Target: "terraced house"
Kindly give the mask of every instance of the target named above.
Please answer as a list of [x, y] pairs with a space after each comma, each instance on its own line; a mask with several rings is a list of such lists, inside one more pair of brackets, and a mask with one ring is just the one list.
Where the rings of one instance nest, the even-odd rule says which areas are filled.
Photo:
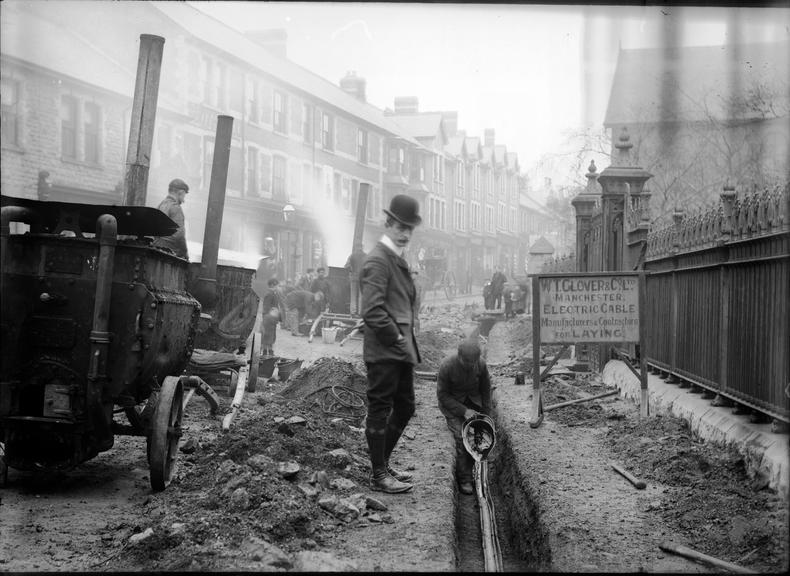
[[60, 3], [5, 3], [2, 21], [2, 194], [68, 201], [121, 204], [140, 34], [152, 34], [165, 38], [146, 204], [155, 207], [166, 192], [167, 181], [178, 176], [191, 186], [184, 208], [192, 259], [196, 258], [204, 226], [218, 114], [234, 118], [220, 256], [254, 266], [263, 254], [272, 255], [277, 276], [292, 278], [310, 266], [342, 266], [350, 252], [359, 184], [369, 184], [364, 243], [369, 248], [382, 231], [382, 209], [393, 195], [403, 191], [418, 197], [423, 207], [425, 224], [411, 253], [412, 264], [433, 270], [465, 270], [479, 283], [496, 263], [516, 270], [530, 234], [519, 198], [527, 189], [515, 155], [493, 141], [493, 131], [483, 144], [458, 130], [456, 113], [417, 113], [416, 99], [396, 101], [394, 111], [383, 111], [366, 102], [364, 79], [351, 72], [335, 84], [287, 60], [284, 31], [271, 30], [242, 34], [182, 2], [91, 2], [91, 18], [86, 20], [69, 0]]

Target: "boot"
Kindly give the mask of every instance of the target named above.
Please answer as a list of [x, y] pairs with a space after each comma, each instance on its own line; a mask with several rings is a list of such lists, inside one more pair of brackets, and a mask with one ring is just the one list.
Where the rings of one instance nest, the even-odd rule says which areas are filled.
[[411, 480], [413, 476], [409, 473], [405, 471], [401, 471], [391, 466], [387, 460], [386, 465], [387, 472], [396, 479], [401, 482], [407, 482]]
[[396, 479], [402, 482], [407, 482], [412, 479], [412, 474], [407, 472], [398, 470], [390, 466], [390, 456], [403, 432], [403, 429], [389, 421], [387, 423], [385, 441], [385, 462], [386, 468], [389, 474]]
[[402, 482], [389, 474], [386, 468], [379, 469], [374, 469], [370, 477], [370, 488], [375, 491], [379, 491], [393, 494], [406, 492], [412, 489], [413, 485], [409, 483]]

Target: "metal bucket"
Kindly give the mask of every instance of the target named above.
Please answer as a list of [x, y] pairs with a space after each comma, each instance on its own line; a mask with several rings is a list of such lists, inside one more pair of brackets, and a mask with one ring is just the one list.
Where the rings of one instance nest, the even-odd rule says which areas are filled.
[[258, 376], [260, 377], [271, 378], [275, 368], [276, 364], [280, 357], [276, 356], [261, 356], [259, 362], [259, 369]]
[[328, 328], [324, 328], [322, 332], [323, 343], [333, 343], [336, 341], [339, 330], [339, 327], [330, 327]]
[[462, 429], [462, 436], [464, 447], [476, 461], [484, 461], [493, 448], [496, 442], [496, 434], [494, 422], [491, 418], [483, 414], [477, 414], [464, 422]]
[[281, 382], [286, 382], [290, 377], [293, 372], [301, 367], [303, 360], [299, 359], [288, 359], [280, 358], [276, 364], [278, 372], [278, 377]]

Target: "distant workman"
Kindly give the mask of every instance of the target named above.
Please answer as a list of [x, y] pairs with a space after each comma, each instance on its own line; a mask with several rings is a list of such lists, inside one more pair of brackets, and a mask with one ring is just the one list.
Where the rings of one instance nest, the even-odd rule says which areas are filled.
[[153, 244], [156, 246], [166, 248], [172, 250], [177, 256], [188, 260], [188, 251], [185, 232], [185, 219], [183, 211], [181, 207], [189, 190], [188, 186], [183, 180], [176, 178], [169, 183], [167, 197], [159, 204], [158, 209], [172, 219], [178, 226], [178, 230], [173, 234], [169, 236], [157, 237]]
[[321, 291], [325, 298], [328, 304], [331, 293], [330, 283], [327, 276], [327, 270], [323, 267], [319, 267], [317, 270], [317, 277], [311, 282], [310, 290], [314, 293]]
[[464, 494], [472, 494], [474, 490], [473, 477], [474, 460], [464, 447], [462, 433], [464, 422], [478, 413], [491, 417], [491, 381], [485, 360], [481, 356], [481, 350], [477, 341], [465, 340], [459, 345], [456, 353], [444, 359], [440, 366], [437, 377], [437, 395], [439, 407], [454, 438], [456, 454], [456, 462], [455, 473], [460, 492]]
[[387, 216], [383, 235], [364, 261], [359, 279], [361, 290], [361, 315], [364, 321], [363, 357], [367, 368], [367, 391], [368, 407], [365, 432], [371, 464], [370, 488], [389, 493], [402, 493], [411, 490], [411, 474], [393, 468], [390, 464], [390, 457], [404, 430], [415, 411], [414, 368], [421, 361], [414, 329], [418, 313], [416, 288], [403, 253], [411, 239], [414, 228], [421, 223], [418, 200], [399, 193], [392, 198], [389, 209], [384, 210]]
[[491, 281], [492, 308], [500, 309], [502, 305], [503, 290], [507, 279], [499, 266], [495, 266], [495, 271], [492, 276]]
[[319, 291], [315, 293], [305, 290], [297, 288], [288, 293], [285, 297], [287, 323], [293, 336], [299, 336], [299, 326], [305, 318], [314, 318], [322, 311], [323, 293]]

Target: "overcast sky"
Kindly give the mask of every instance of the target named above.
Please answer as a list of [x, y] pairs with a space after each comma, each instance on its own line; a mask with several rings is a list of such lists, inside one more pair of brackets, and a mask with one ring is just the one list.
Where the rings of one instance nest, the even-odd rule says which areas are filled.
[[[288, 32], [288, 58], [335, 83], [351, 69], [367, 80], [367, 101], [380, 108], [392, 107], [395, 96], [417, 96], [421, 111], [457, 110], [460, 128], [482, 139], [484, 128], [495, 128], [497, 143], [518, 154], [522, 169], [529, 170], [543, 155], [561, 151], [568, 131], [577, 131], [584, 125], [601, 127], [618, 49], [660, 46], [661, 26], [667, 26], [684, 45], [724, 44], [727, 18], [737, 18], [742, 24], [744, 41], [787, 40], [790, 8], [763, 8], [599, 7], [586, 5], [349, 3], [199, 1], [191, 4], [240, 31], [283, 28]], [[563, 174], [533, 174], [536, 185], [547, 175], [562, 185]], [[599, 170], [607, 165], [608, 160], [598, 159]]]

